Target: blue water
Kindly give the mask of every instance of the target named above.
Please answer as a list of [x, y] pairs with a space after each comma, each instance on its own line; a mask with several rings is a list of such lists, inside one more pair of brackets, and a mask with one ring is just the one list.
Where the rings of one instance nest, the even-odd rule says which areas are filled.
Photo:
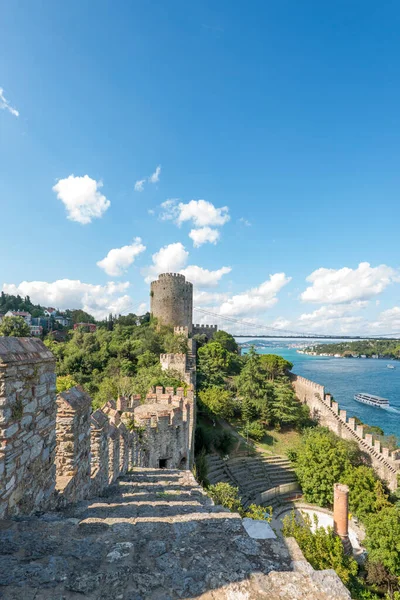
[[[278, 354], [293, 363], [293, 372], [325, 386], [325, 391], [332, 394], [342, 409], [347, 410], [348, 416], [358, 416], [364, 423], [381, 427], [387, 435], [394, 434], [400, 439], [400, 361], [392, 362], [396, 369], [387, 369], [388, 360], [380, 359], [343, 359], [327, 357], [310, 356], [298, 353], [295, 349], [284, 347], [272, 347], [268, 348], [258, 348], [257, 352], [264, 354]], [[366, 392], [387, 398], [390, 403], [390, 408], [385, 410], [366, 406], [357, 402], [353, 399], [355, 393]], [[243, 349], [243, 354], [248, 350]]]

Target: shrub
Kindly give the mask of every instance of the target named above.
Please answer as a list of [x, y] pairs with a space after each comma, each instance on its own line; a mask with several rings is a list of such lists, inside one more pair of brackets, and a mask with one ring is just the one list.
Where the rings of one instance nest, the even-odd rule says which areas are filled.
[[239, 512], [242, 508], [241, 502], [239, 496], [239, 492], [238, 488], [231, 485], [229, 483], [219, 482], [219, 483], [209, 486], [208, 491], [209, 495], [215, 503], [223, 506], [231, 511], [235, 512]]
[[348, 585], [351, 580], [357, 573], [358, 569], [356, 561], [351, 557], [345, 555], [343, 545], [340, 538], [333, 534], [332, 527], [326, 530], [322, 527], [318, 527], [318, 520], [315, 515], [314, 521], [316, 529], [314, 533], [311, 530], [311, 520], [308, 515], [304, 515], [302, 519], [296, 518], [294, 511], [283, 519], [283, 535], [286, 537], [294, 537], [298, 543], [305, 557], [314, 569], [320, 570], [333, 568], [344, 584]]

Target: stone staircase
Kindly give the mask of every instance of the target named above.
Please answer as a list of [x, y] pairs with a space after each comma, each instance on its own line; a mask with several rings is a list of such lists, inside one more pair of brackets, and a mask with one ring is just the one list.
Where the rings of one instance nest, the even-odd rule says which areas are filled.
[[256, 540], [249, 537], [239, 516], [213, 504], [189, 471], [135, 469], [107, 489], [103, 497], [71, 506], [61, 511], [0, 521], [0, 597], [5, 600], [93, 600], [167, 600], [197, 598], [204, 600], [226, 600], [234, 598], [260, 599], [267, 597], [283, 600], [348, 600], [350, 596], [333, 571], [315, 572], [305, 560], [293, 540]]
[[[289, 460], [281, 456], [269, 456], [258, 454], [251, 456], [242, 455], [224, 460], [216, 454], [207, 455], [208, 473], [208, 479], [211, 484], [226, 482], [238, 487], [242, 502], [245, 507], [252, 503], [263, 504], [261, 496], [262, 493], [285, 484], [293, 484], [297, 482], [296, 476]], [[294, 496], [292, 491], [274, 496], [267, 505], [275, 505], [287, 498]]]

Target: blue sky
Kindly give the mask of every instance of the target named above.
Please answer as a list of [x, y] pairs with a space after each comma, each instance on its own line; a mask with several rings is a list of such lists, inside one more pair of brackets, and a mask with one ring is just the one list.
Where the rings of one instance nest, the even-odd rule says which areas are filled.
[[400, 331], [400, 290], [398, 238], [400, 169], [399, 164], [400, 85], [398, 72], [400, 9], [398, 2], [341, 1], [217, 2], [116, 2], [73, 0], [67, 3], [20, 1], [3, 5], [0, 29], [3, 51], [0, 56], [0, 193], [2, 232], [0, 239], [0, 288], [12, 292], [29, 293], [33, 300], [60, 307], [82, 306], [97, 315], [143, 309], [148, 300], [148, 281], [166, 268], [184, 272], [196, 285], [195, 305], [219, 314], [291, 330], [340, 333]]

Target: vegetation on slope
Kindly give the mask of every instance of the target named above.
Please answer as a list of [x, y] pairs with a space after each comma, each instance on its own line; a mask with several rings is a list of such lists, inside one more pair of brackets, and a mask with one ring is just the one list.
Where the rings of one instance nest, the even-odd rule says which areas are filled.
[[366, 340], [348, 341], [337, 343], [320, 344], [311, 346], [305, 349], [306, 352], [316, 352], [316, 354], [339, 354], [345, 357], [359, 356], [364, 355], [368, 358], [372, 357], [374, 355], [384, 358], [393, 359], [391, 358], [400, 359], [400, 340], [375, 340]]

